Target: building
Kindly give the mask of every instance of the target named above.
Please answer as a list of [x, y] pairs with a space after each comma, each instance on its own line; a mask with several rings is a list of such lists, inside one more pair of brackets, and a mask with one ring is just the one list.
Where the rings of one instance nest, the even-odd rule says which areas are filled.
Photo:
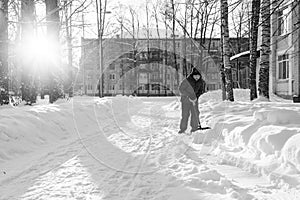
[[276, 12], [271, 16], [271, 71], [271, 90], [276, 94], [283, 97], [290, 99], [294, 96], [300, 97], [300, 88], [299, 84], [300, 74], [300, 18], [300, 8], [299, 1], [286, 0], [282, 3], [277, 1], [273, 4], [273, 8], [276, 8]]
[[[103, 79], [103, 91], [106, 96], [121, 94], [126, 95], [134, 94], [135, 95], [144, 95], [148, 96], [153, 95], [174, 95], [178, 94], [178, 87], [180, 82], [189, 72], [192, 67], [197, 67], [201, 72], [207, 84], [208, 90], [215, 90], [220, 88], [220, 83], [219, 68], [221, 59], [220, 54], [220, 38], [215, 38], [203, 40], [198, 39], [194, 40], [179, 38], [175, 38], [175, 49], [171, 38], [164, 39], [150, 38], [151, 39], [143, 38], [136, 39], [128, 38], [118, 38], [106, 38], [103, 42], [103, 72], [101, 76]], [[81, 89], [83, 94], [90, 95], [98, 95], [100, 71], [98, 66], [97, 39], [88, 39], [82, 38], [82, 46], [80, 68], [80, 73], [83, 77], [82, 82], [76, 85], [82, 85]], [[244, 51], [249, 49], [247, 38], [238, 39], [232, 38], [230, 40], [232, 55], [238, 53], [238, 49]]]
[[[270, 92], [287, 99], [292, 99], [294, 96], [294, 100], [300, 102], [300, 36], [300, 8], [299, 1], [285, 0], [281, 1], [274, 1], [272, 4], [271, 26], [270, 67]], [[235, 69], [239, 68], [238, 75], [234, 75], [233, 71], [234, 78], [239, 75], [240, 84], [242, 88], [248, 88], [249, 82], [249, 51], [246, 51], [239, 54], [232, 56], [231, 59]], [[259, 81], [259, 57], [257, 63], [256, 80]], [[261, 43], [261, 38], [259, 37], [258, 40], [258, 54]], [[234, 63], [238, 63], [239, 61], [243, 63], [240, 66]], [[259, 36], [261, 36], [261, 27], [259, 27]]]

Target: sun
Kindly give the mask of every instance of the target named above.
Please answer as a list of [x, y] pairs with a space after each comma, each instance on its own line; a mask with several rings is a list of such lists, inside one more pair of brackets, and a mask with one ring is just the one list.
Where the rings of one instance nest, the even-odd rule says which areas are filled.
[[49, 64], [57, 61], [59, 54], [59, 46], [57, 42], [54, 42], [50, 39], [46, 37], [40, 37], [32, 36], [34, 37], [30, 37], [23, 41], [22, 42], [18, 48], [19, 55], [21, 59], [24, 64]]

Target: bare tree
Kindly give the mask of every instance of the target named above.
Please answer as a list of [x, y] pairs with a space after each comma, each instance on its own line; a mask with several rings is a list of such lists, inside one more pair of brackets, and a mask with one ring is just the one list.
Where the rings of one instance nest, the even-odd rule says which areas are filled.
[[174, 62], [176, 73], [177, 86], [179, 86], [179, 67], [177, 63], [176, 48], [176, 41], [175, 43], [176, 37], [176, 32], [175, 34], [176, 26], [176, 15], [175, 4], [174, 0], [171, 0], [171, 8], [172, 24], [172, 35], [173, 51], [173, 56]]
[[[236, 35], [237, 45], [236, 44], [237, 49], [233, 49], [235, 54], [241, 53], [242, 49], [242, 42], [242, 38], [247, 37], [248, 37], [249, 33], [249, 12], [247, 11], [249, 6], [249, 2], [247, 1], [242, 1], [232, 12], [231, 14], [233, 27], [232, 30], [233, 34]], [[240, 74], [240, 70], [241, 64], [238, 57], [237, 57], [236, 62], [236, 69], [237, 83], [237, 87], [240, 88], [240, 81], [241, 83]], [[248, 79], [247, 77], [246, 83], [246, 87], [248, 87]], [[247, 75], [247, 70], [246, 73]]]
[[[222, 37], [223, 29], [223, 27], [222, 23], [220, 27], [221, 31], [220, 43], [221, 45], [220, 44], [221, 56], [221, 60], [219, 68], [220, 72], [220, 79], [222, 95], [222, 100], [225, 101], [226, 99], [226, 82], [224, 66], [224, 52], [223, 47], [224, 49]], [[222, 9], [221, 12], [223, 12]]]
[[[158, 46], [159, 51], [161, 48], [160, 40], [161, 40], [159, 25], [159, 15], [160, 17], [159, 13], [160, 15], [159, 11], [159, 7], [161, 3], [161, 1], [156, 1], [156, 4], [152, 3], [152, 8], [153, 12], [152, 14], [155, 20], [156, 29], [157, 35], [159, 41]], [[161, 93], [161, 86], [159, 86], [159, 96]]]
[[63, 96], [63, 90], [61, 80], [59, 76], [59, 67], [61, 64], [59, 50], [59, 42], [60, 22], [60, 18], [59, 11], [58, 0], [45, 0], [46, 8], [47, 33], [47, 38], [51, 41], [53, 45], [53, 49], [51, 49], [49, 53], [50, 53], [57, 56], [55, 56], [55, 61], [51, 63], [48, 64], [52, 66], [48, 66], [49, 72], [48, 76], [50, 77], [50, 90], [49, 94], [50, 94], [49, 102], [52, 103]]
[[9, 98], [8, 93], [9, 95], [8, 86], [8, 0], [0, 0], [0, 105], [9, 103]]
[[168, 32], [168, 11], [166, 7], [163, 14], [164, 14], [165, 36], [165, 45], [164, 50], [165, 48], [164, 55], [165, 59], [164, 76], [164, 92], [165, 94], [163, 95], [167, 96], [167, 89], [168, 91], [167, 84], [167, 66], [166, 68], [168, 61]]
[[252, 3], [251, 18], [251, 22], [250, 41], [250, 87], [250, 99], [253, 100], [257, 98], [256, 76], [256, 68], [257, 54], [257, 50], [258, 30], [259, 19], [260, 7], [260, 0], [253, 0]]
[[[214, 27], [218, 19], [217, 17], [217, 13], [215, 12], [216, 0], [207, 1], [205, 0], [192, 0], [185, 3], [176, 3], [184, 6], [184, 11], [178, 12], [179, 14], [175, 17], [176, 22], [181, 29], [184, 35], [185, 40], [188, 38], [190, 46], [190, 52], [186, 52], [185, 48], [184, 52], [186, 58], [186, 54], [190, 54], [190, 62], [195, 64], [195, 57], [194, 52], [195, 48], [198, 52], [197, 59], [197, 63], [198, 68], [202, 70], [206, 75], [207, 71], [207, 68], [204, 69], [203, 64], [203, 59], [205, 55], [205, 52], [210, 53], [210, 49], [211, 39], [214, 31]], [[184, 13], [184, 16], [179, 16], [180, 13]], [[169, 12], [168, 14], [170, 19], [172, 16]], [[187, 46], [186, 41], [185, 42], [185, 47]], [[208, 45], [205, 44], [208, 40]]]
[[104, 0], [104, 4], [102, 1], [103, 0], [96, 0], [96, 4], [97, 20], [97, 28], [98, 38], [97, 42], [98, 42], [97, 46], [98, 50], [97, 51], [99, 60], [98, 58], [97, 60], [100, 71], [99, 80], [99, 94], [98, 92], [99, 97], [103, 97], [103, 87], [104, 83], [103, 76], [103, 49], [102, 42], [104, 33], [105, 23], [107, 8], [107, 0]]
[[262, 32], [262, 41], [260, 55], [260, 61], [259, 82], [258, 89], [259, 93], [259, 96], [269, 99], [269, 72], [270, 42], [270, 0], [262, 0], [261, 4]]
[[67, 0], [64, 0], [64, 5], [65, 23], [66, 35], [68, 54], [68, 65], [69, 75], [68, 88], [69, 97], [72, 97], [73, 95], [73, 58], [72, 41], [72, 17], [73, 13], [72, 8], [72, 2], [71, 0], [68, 6], [67, 2], [68, 4]]
[[[35, 16], [35, 4], [34, 0], [22, 0], [21, 3], [21, 11], [22, 15], [21, 24], [21, 36], [22, 44], [23, 48], [26, 48], [31, 39], [31, 38], [34, 34], [35, 26], [34, 28]], [[26, 101], [27, 104], [30, 104], [35, 103], [36, 99], [35, 77], [33, 70], [31, 61], [26, 58], [19, 58], [21, 59], [22, 71], [22, 83], [21, 87], [22, 93], [22, 100]]]
[[[137, 61], [140, 49], [139, 51], [138, 47], [139, 43], [140, 27], [140, 21], [139, 16], [135, 9], [131, 6], [127, 6], [120, 4], [118, 10], [117, 14], [116, 19], [120, 25], [121, 38], [120, 43], [121, 43], [122, 53], [124, 49], [131, 49], [132, 58], [125, 58], [130, 60], [126, 60], [132, 63], [132, 68], [135, 69], [134, 72], [134, 76], [137, 77], [139, 70], [137, 67]], [[139, 77], [136, 81], [131, 83], [136, 84], [137, 88], [137, 95], [139, 95]], [[130, 35], [128, 36], [132, 38], [130, 41], [123, 40], [123, 35]], [[123, 70], [123, 59], [122, 57], [121, 64], [122, 76], [124, 75]], [[147, 34], [147, 35], [151, 34], [148, 31], [150, 29], [147, 29]], [[148, 16], [149, 18], [149, 14], [148, 12]]]
[[230, 101], [234, 101], [233, 89], [232, 78], [232, 74], [231, 65], [229, 59], [230, 54], [229, 45], [229, 37], [228, 18], [228, 5], [227, 0], [221, 0], [221, 15], [222, 31], [221, 35], [223, 48], [223, 58], [224, 68], [226, 83], [226, 99]]

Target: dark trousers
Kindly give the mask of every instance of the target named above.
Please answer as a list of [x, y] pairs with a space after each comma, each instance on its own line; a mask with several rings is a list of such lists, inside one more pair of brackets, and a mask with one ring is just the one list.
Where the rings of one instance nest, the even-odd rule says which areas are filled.
[[187, 128], [188, 121], [189, 119], [190, 114], [191, 116], [190, 125], [192, 129], [192, 130], [196, 130], [200, 125], [199, 116], [198, 99], [196, 102], [196, 104], [195, 106], [188, 100], [182, 100], [181, 103], [182, 109], [180, 125], [180, 129], [181, 131], [185, 131]]

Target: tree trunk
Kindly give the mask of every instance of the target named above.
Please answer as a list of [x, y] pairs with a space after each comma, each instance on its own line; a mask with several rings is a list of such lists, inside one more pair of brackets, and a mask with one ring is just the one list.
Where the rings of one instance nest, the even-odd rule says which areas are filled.
[[164, 55], [165, 59], [164, 72], [164, 88], [165, 96], [167, 96], [167, 72], [168, 56], [168, 37], [167, 33], [168, 35], [167, 30], [168, 26], [167, 25], [167, 16], [165, 13], [165, 21], [164, 19], [165, 31], [166, 31], [165, 34], [165, 50]]
[[172, 12], [172, 32], [173, 38], [172, 36], [173, 46], [173, 55], [174, 63], [176, 71], [176, 76], [177, 86], [179, 86], [179, 71], [177, 63], [176, 48], [176, 44], [175, 39], [176, 41], [175, 36], [176, 38], [175, 30], [176, 26], [175, 28], [176, 23], [175, 25], [176, 20], [175, 11], [175, 4], [174, 0], [171, 0]]
[[[220, 71], [220, 80], [221, 84], [222, 96], [222, 100], [225, 101], [226, 99], [226, 88], [225, 90], [226, 83], [224, 69], [224, 55], [223, 44], [222, 35], [220, 38], [221, 54]], [[221, 32], [223, 35], [223, 28], [221, 23]]]
[[147, 64], [147, 69], [148, 67], [147, 76], [147, 83], [148, 85], [147, 96], [151, 95], [150, 94], [150, 75], [152, 72], [152, 70], [149, 74], [150, 68], [150, 37], [149, 20], [149, 15], [148, 2], [146, 2], [146, 16], [147, 32], [147, 61], [148, 59]]
[[259, 93], [259, 96], [269, 99], [269, 63], [270, 43], [270, 0], [262, 0], [261, 10], [262, 18], [262, 41], [260, 53], [260, 61], [259, 82], [258, 89]]
[[58, 71], [60, 67], [59, 40], [60, 20], [59, 13], [58, 0], [45, 0], [46, 8], [47, 31], [47, 35], [48, 39], [52, 43], [53, 47], [52, 52], [48, 52], [51, 54], [55, 55], [55, 60], [54, 60], [50, 63], [49, 64], [48, 68], [49, 72], [50, 82], [49, 102], [52, 103], [56, 101], [59, 98], [63, 96], [63, 90], [61, 82], [59, 76]]
[[221, 36], [223, 45], [224, 59], [223, 61], [224, 65], [224, 69], [226, 84], [226, 99], [230, 101], [234, 101], [233, 89], [232, 78], [232, 73], [231, 66], [229, 58], [230, 57], [229, 44], [229, 37], [228, 18], [228, 5], [227, 0], [221, 0], [221, 16], [222, 24], [221, 22], [222, 27], [222, 31]]
[[[159, 5], [158, 4], [155, 6], [153, 6], [154, 14], [154, 16], [156, 24], [156, 29], [158, 40], [158, 48], [160, 53], [159, 57], [163, 56], [161, 54], [162, 51], [161, 50], [161, 42], [160, 44], [161, 40], [159, 26], [159, 22], [157, 9]], [[158, 88], [159, 92], [158, 90], [158, 95], [161, 96], [161, 89], [162, 81], [161, 70], [159, 70], [159, 81], [160, 79]]]
[[8, 0], [0, 0], [0, 105], [9, 103], [8, 73]]
[[69, 97], [73, 97], [73, 61], [72, 36], [72, 3], [71, 1], [68, 7], [67, 2], [66, 0], [64, 4], [65, 8], [65, 17], [66, 35], [67, 44], [68, 54], [68, 64], [69, 78], [67, 90]]
[[[21, 35], [22, 45], [25, 50], [28, 46], [26, 45], [30, 45], [31, 41], [34, 35], [34, 31], [35, 11], [35, 5], [34, 0], [22, 0], [21, 3], [21, 13], [22, 17], [21, 28]], [[34, 72], [33, 67], [31, 62], [27, 57], [23, 56], [19, 59], [21, 59], [22, 71], [21, 83], [22, 99], [23, 100], [28, 104], [34, 103], [36, 100], [36, 93], [34, 84]]]
[[258, 31], [259, 18], [260, 8], [260, 0], [253, 0], [252, 3], [252, 9], [250, 35], [250, 100], [253, 100], [257, 98], [256, 76], [257, 47]]
[[187, 39], [186, 35], [187, 29], [187, 10], [188, 12], [187, 4], [185, 4], [184, 22], [184, 34], [183, 39], [184, 37], [184, 41], [183, 48], [184, 46], [183, 53], [183, 58], [184, 56], [183, 63], [183, 76], [186, 77], [188, 76], [187, 63], [187, 55], [186, 57], [187, 51]]

